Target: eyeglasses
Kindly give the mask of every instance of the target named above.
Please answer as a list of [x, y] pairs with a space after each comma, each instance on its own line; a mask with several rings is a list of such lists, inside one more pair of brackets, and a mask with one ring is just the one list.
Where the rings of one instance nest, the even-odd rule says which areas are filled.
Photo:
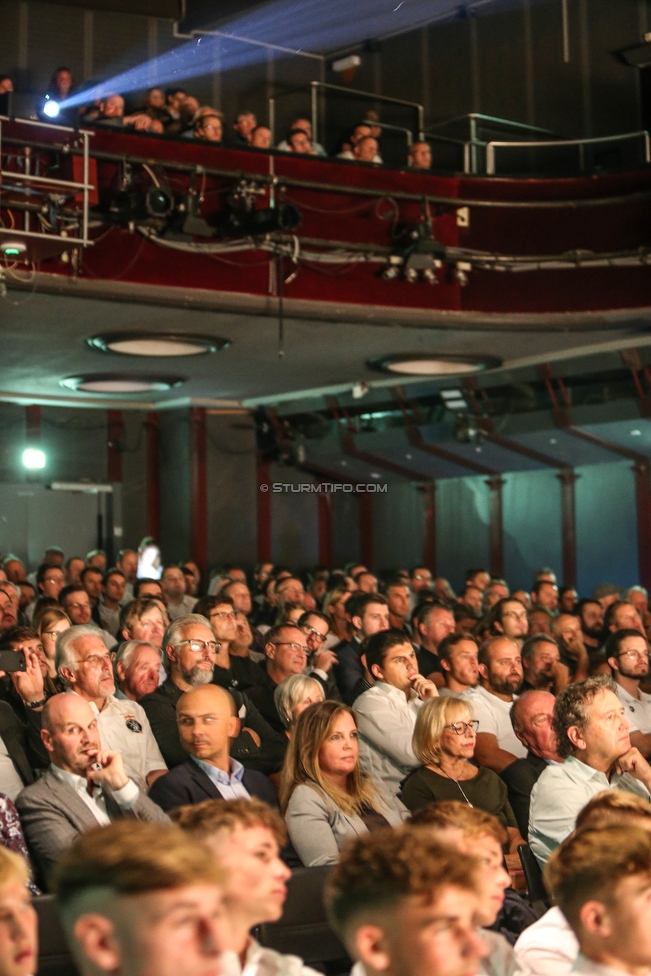
[[270, 642], [276, 646], [289, 646], [294, 653], [300, 651], [307, 655], [309, 654], [309, 649], [307, 646], [298, 644], [293, 642]]
[[92, 655], [83, 659], [77, 659], [78, 664], [87, 663], [93, 667], [100, 667], [106, 664], [112, 667], [112, 660], [108, 654], [104, 656]]
[[80, 609], [90, 609], [91, 607], [90, 603], [80, 603], [75, 602], [75, 603], [67, 603], [68, 608], [77, 610]]
[[479, 720], [472, 720], [468, 722], [463, 722], [453, 723], [445, 726], [445, 728], [450, 728], [456, 735], [460, 736], [471, 730], [475, 733], [477, 732], [479, 724]]
[[648, 659], [649, 655], [649, 651], [633, 650], [629, 650], [619, 654], [617, 658], [627, 657], [631, 659], [637, 659], [641, 660]]
[[206, 648], [208, 649], [210, 653], [214, 653], [219, 649], [221, 649], [221, 644], [214, 641], [206, 641], [198, 639], [189, 639], [177, 643], [174, 647], [179, 647], [186, 644], [190, 646], [191, 651], [196, 654], [203, 653]]
[[223, 620], [231, 619], [236, 620], [238, 615], [233, 611], [223, 612], [225, 611], [218, 611], [220, 612], [210, 613], [210, 619], [217, 617]]
[[323, 635], [314, 628], [312, 627], [302, 627], [303, 631], [308, 635], [312, 635], [319, 643], [323, 643], [327, 638], [328, 634]]

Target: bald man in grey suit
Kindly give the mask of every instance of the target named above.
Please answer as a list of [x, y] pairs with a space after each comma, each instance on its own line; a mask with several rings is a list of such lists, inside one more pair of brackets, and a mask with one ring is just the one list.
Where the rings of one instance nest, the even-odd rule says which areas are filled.
[[52, 763], [42, 778], [22, 791], [16, 801], [28, 845], [41, 882], [45, 883], [54, 864], [81, 832], [123, 818], [169, 823], [169, 817], [145, 795], [125, 773], [121, 754], [101, 749], [96, 715], [87, 701], [72, 693], [64, 693], [50, 698], [42, 713], [42, 739]]

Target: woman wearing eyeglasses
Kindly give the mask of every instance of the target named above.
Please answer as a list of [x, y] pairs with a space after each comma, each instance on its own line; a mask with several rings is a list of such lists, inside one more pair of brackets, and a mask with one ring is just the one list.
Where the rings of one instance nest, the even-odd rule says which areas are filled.
[[451, 696], [432, 698], [424, 703], [417, 715], [412, 742], [413, 750], [421, 765], [410, 773], [403, 783], [400, 798], [412, 813], [435, 802], [455, 800], [483, 810], [496, 816], [508, 831], [510, 852], [515, 853], [518, 845], [525, 842], [517, 828], [517, 822], [507, 797], [507, 788], [498, 775], [488, 768], [475, 766], [472, 762], [475, 748], [477, 724], [466, 701]]

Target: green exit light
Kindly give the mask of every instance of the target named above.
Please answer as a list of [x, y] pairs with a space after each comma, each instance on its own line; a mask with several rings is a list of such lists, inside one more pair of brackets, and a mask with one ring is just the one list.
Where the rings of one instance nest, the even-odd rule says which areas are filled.
[[4, 253], [8, 256], [19, 256], [21, 251], [17, 248], [7, 248]]

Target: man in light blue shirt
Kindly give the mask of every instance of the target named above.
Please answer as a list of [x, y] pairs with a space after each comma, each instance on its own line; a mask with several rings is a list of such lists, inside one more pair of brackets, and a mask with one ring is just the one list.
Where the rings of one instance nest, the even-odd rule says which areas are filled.
[[557, 698], [554, 711], [553, 726], [557, 739], [557, 749], [564, 763], [546, 768], [532, 790], [529, 825], [529, 843], [540, 864], [544, 864], [551, 853], [573, 830], [578, 813], [593, 796], [607, 789], [622, 789], [651, 800], [651, 768], [639, 751], [630, 745], [629, 724], [624, 707], [617, 698], [615, 685], [610, 677], [601, 675], [567, 686]]

